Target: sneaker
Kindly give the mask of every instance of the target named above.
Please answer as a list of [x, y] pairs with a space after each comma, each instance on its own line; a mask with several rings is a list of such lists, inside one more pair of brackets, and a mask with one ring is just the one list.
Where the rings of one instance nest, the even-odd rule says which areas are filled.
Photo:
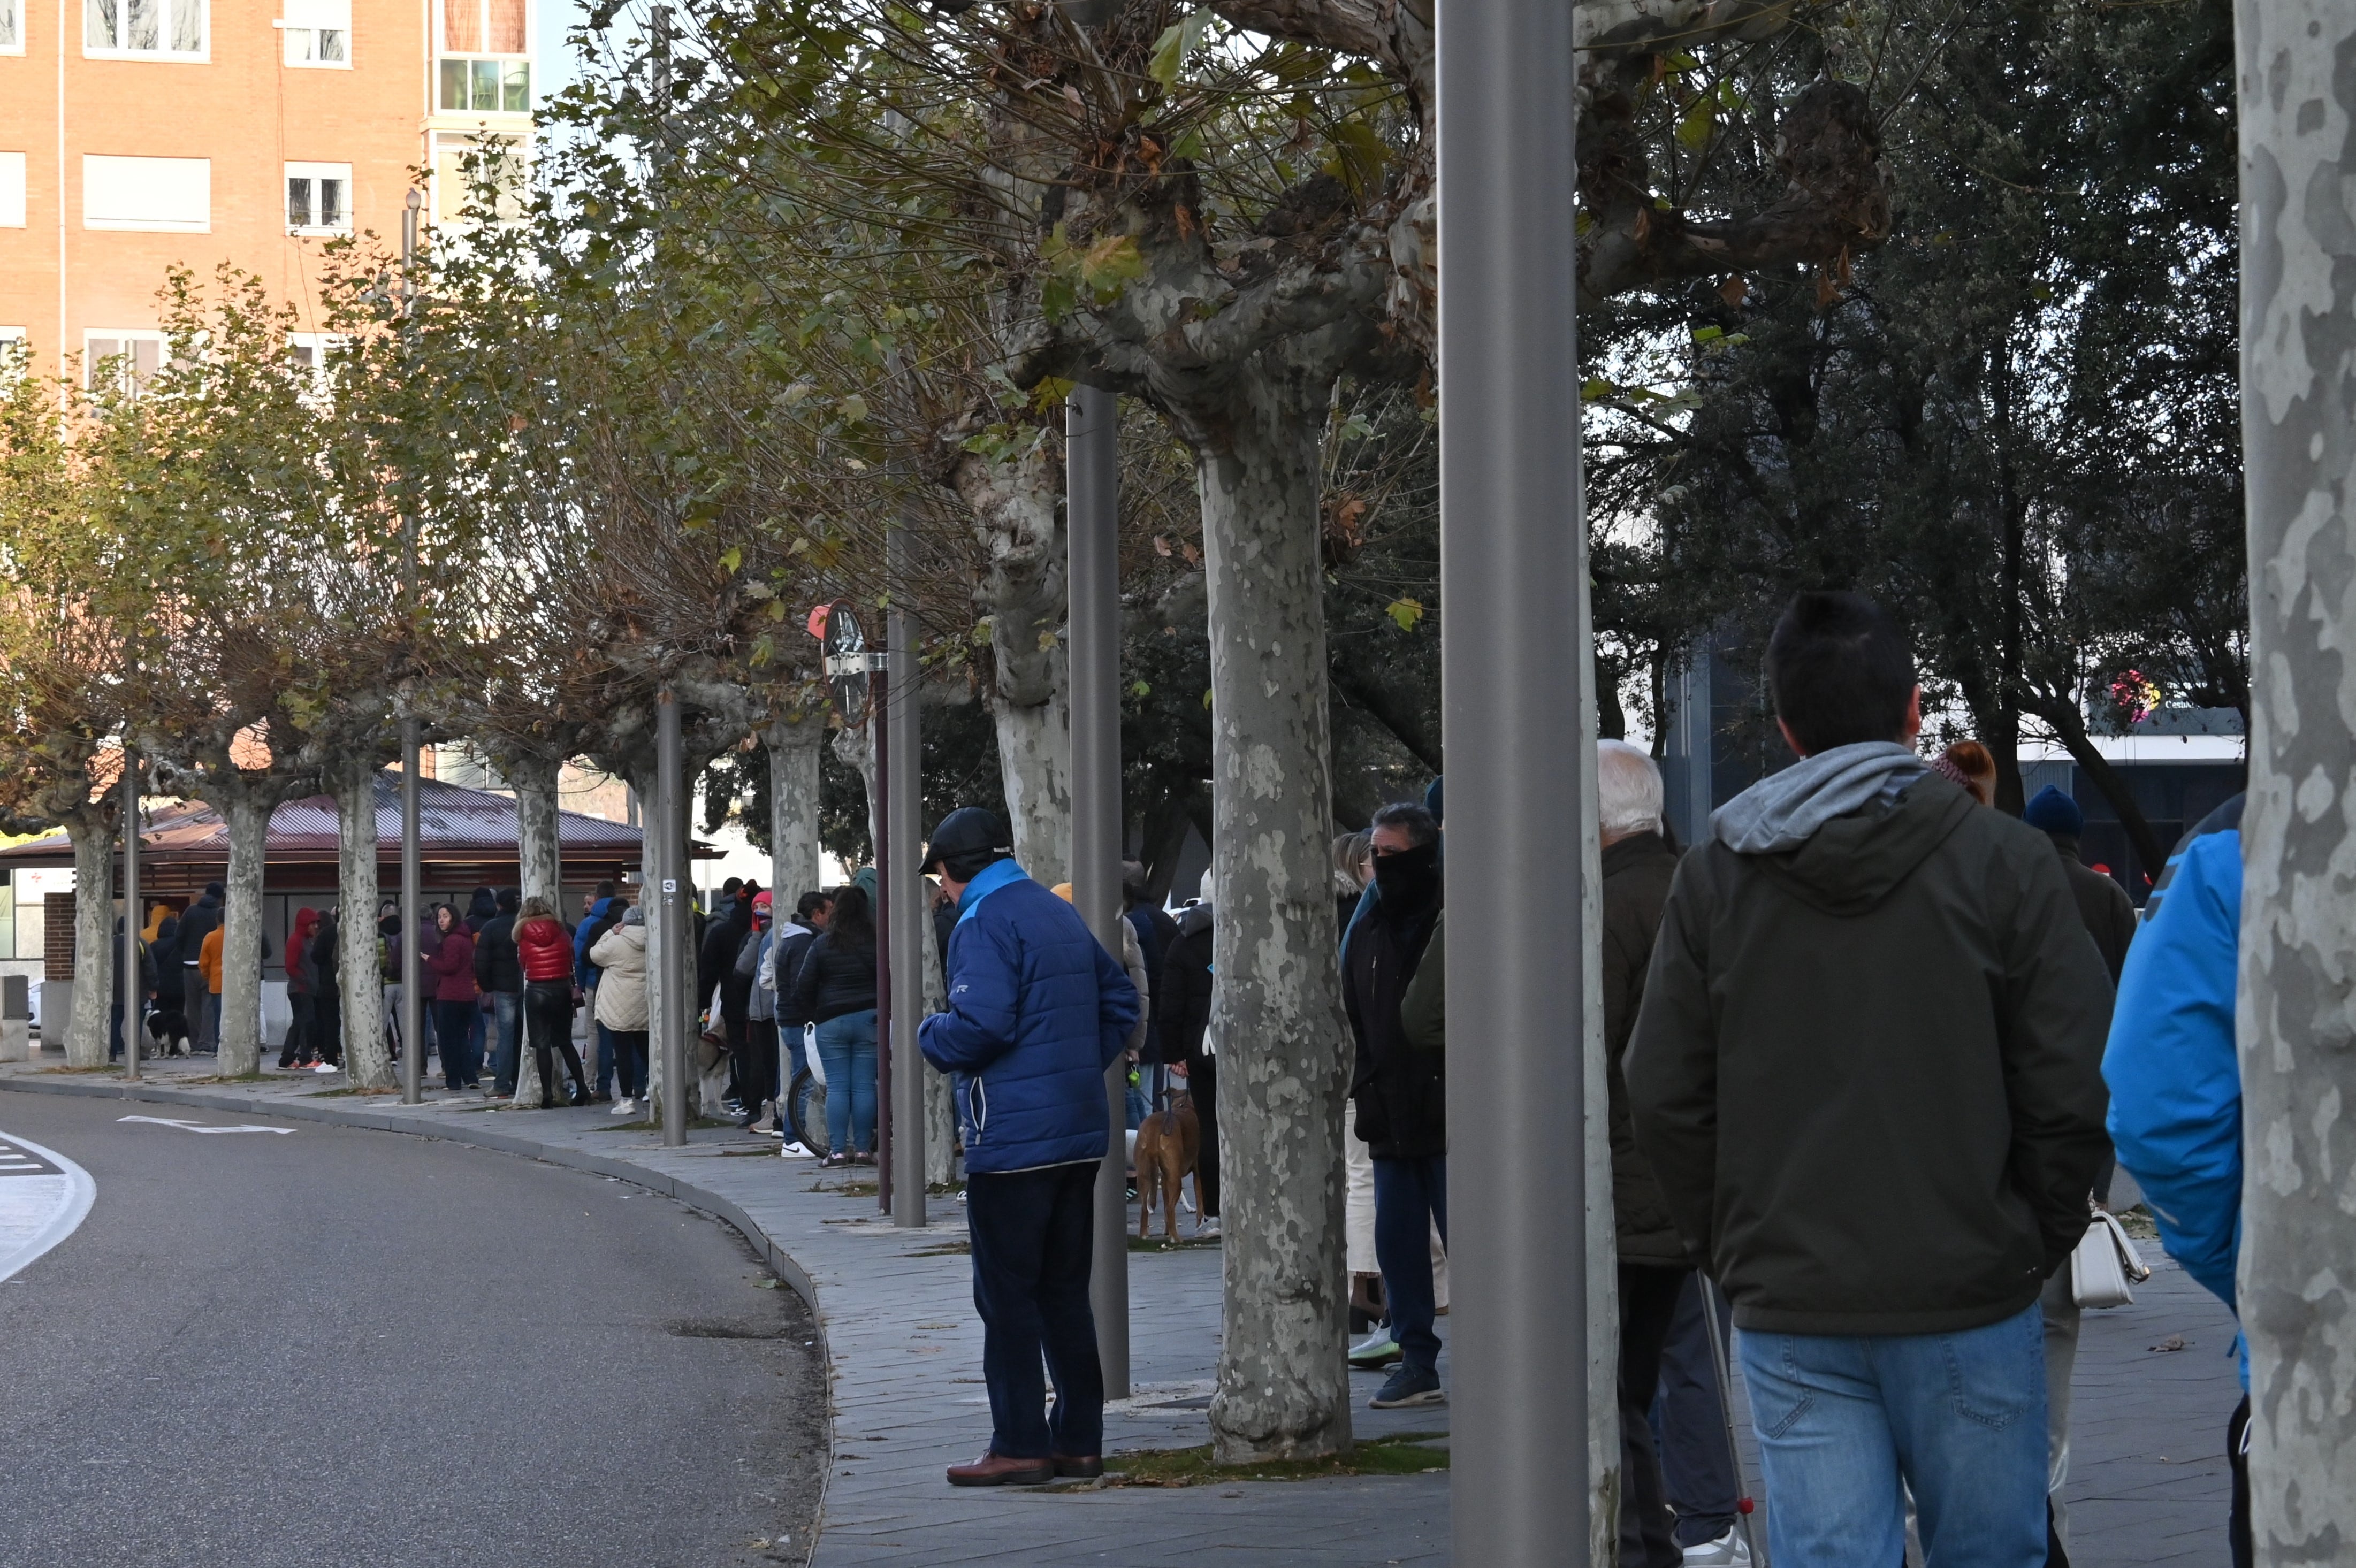
[[1348, 1352], [1348, 1364], [1358, 1370], [1376, 1370], [1403, 1361], [1403, 1352], [1387, 1328], [1376, 1328]]
[[1387, 1409], [1444, 1404], [1446, 1398], [1435, 1371], [1419, 1371], [1401, 1366], [1369, 1403], [1369, 1408]]
[[333, 1064], [322, 1061], [314, 1066], [310, 1071], [316, 1074], [331, 1074], [339, 1070]]
[[1219, 1216], [1213, 1215], [1201, 1220], [1193, 1233], [1198, 1238], [1217, 1238], [1221, 1233]]
[[799, 1159], [814, 1157], [813, 1152], [798, 1141], [787, 1141], [779, 1151], [782, 1157]]
[[1750, 1546], [1737, 1526], [1730, 1526], [1725, 1533], [1714, 1540], [1683, 1548], [1683, 1562], [1689, 1568], [1750, 1568], [1752, 1559]]

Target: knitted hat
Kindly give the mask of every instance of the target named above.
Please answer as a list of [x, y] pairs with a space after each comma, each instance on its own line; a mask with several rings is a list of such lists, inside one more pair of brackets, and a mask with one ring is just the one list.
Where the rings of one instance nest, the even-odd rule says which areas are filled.
[[2022, 817], [2028, 825], [2051, 835], [2075, 837], [2083, 833], [2083, 813], [2074, 800], [2052, 785], [2048, 785], [2028, 803]]

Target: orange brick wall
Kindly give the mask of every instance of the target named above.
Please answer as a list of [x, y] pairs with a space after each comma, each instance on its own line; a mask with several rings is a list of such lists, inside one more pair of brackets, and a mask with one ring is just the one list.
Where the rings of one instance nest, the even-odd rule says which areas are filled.
[[[26, 47], [22, 55], [0, 54], [0, 150], [27, 154], [27, 227], [0, 229], [0, 326], [24, 327], [39, 369], [54, 371], [59, 339], [59, 251], [66, 275], [63, 344], [79, 354], [87, 329], [155, 327], [156, 290], [169, 263], [184, 262], [206, 276], [223, 259], [260, 274], [272, 289], [305, 310], [304, 330], [316, 330], [316, 257], [324, 240], [287, 234], [284, 165], [305, 160], [352, 165], [351, 223], [397, 247], [403, 203], [413, 168], [427, 163], [431, 58], [428, 0], [351, 0], [350, 69], [284, 66], [281, 0], [211, 0], [207, 62], [84, 59], [81, 0], [65, 0], [62, 161], [59, 128], [59, 0], [23, 0]], [[131, 232], [84, 228], [80, 159], [88, 154], [210, 158], [210, 232]], [[59, 173], [63, 163], [64, 226], [60, 234]]]

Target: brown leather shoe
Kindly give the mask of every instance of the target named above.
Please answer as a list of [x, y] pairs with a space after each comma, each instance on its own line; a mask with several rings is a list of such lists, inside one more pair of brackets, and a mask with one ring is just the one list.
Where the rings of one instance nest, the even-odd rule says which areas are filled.
[[1060, 1477], [1096, 1478], [1105, 1475], [1105, 1466], [1099, 1455], [1074, 1456], [1052, 1456], [1052, 1463], [1056, 1476]]
[[987, 1452], [969, 1464], [948, 1467], [947, 1474], [950, 1485], [960, 1487], [980, 1487], [1010, 1484], [1041, 1484], [1054, 1479], [1059, 1467], [1048, 1458], [1020, 1458]]

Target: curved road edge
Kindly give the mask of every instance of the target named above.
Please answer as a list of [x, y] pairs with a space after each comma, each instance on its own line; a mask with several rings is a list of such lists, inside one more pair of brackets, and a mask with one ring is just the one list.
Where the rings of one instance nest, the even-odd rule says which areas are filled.
[[56, 1151], [13, 1133], [5, 1135], [9, 1143], [30, 1151], [51, 1163], [67, 1180], [66, 1200], [27, 1240], [0, 1258], [0, 1282], [5, 1282], [48, 1253], [77, 1231], [94, 1205], [95, 1180], [77, 1163]]
[[[724, 1222], [738, 1232], [777, 1277], [794, 1290], [810, 1310], [823, 1364], [833, 1365], [824, 1307], [809, 1274], [737, 1204], [703, 1188], [627, 1160], [482, 1128], [440, 1125], [422, 1128], [403, 1117], [340, 1107], [257, 1102], [251, 1096], [212, 1093], [122, 1082], [44, 1081], [12, 1074], [0, 1076], [0, 1091], [171, 1104], [232, 1114], [316, 1122], [470, 1145], [617, 1179], [670, 1198]], [[813, 1555], [824, 1531], [834, 1467], [823, 1465], [812, 1540]], [[78, 1176], [84, 1190], [74, 1224], [88, 1213], [95, 1185], [80, 1168], [44, 1148], [38, 1151]], [[826, 1380], [830, 1449], [834, 1416], [830, 1370]], [[71, 1232], [71, 1225], [40, 1248], [45, 1251]]]

